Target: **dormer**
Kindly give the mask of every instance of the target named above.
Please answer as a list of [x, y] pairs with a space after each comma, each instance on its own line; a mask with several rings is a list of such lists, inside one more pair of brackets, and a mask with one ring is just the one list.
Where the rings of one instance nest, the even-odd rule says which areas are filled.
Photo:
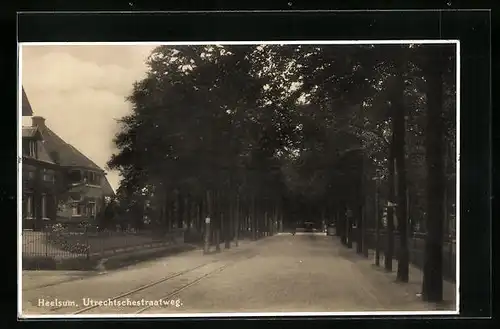
[[38, 157], [38, 144], [42, 139], [42, 135], [36, 127], [22, 127], [22, 150], [23, 156], [29, 157], [37, 159]]

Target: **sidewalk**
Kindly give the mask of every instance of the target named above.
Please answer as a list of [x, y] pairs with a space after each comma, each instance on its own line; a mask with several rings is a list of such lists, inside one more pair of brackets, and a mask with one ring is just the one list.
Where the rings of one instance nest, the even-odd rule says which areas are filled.
[[74, 281], [87, 278], [93, 276], [97, 275], [97, 272], [85, 271], [44, 271], [46, 270], [39, 271], [34, 271], [22, 270], [22, 290], [29, 290], [36, 289], [40, 287], [47, 287], [59, 284], [66, 282]]
[[[392, 272], [386, 272], [384, 266], [385, 257], [382, 251], [380, 254], [380, 266], [375, 266], [375, 251], [370, 249], [368, 252], [368, 258], [356, 253], [356, 243], [353, 241], [353, 248], [349, 249], [342, 245], [338, 239], [334, 236], [334, 242], [338, 245], [339, 255], [348, 260], [354, 263], [361, 273], [372, 281], [375, 286], [388, 286], [403, 292], [410, 299], [424, 303], [421, 298], [421, 292], [423, 280], [423, 271], [411, 264], [409, 267], [409, 283], [396, 282], [398, 262], [393, 259]], [[448, 310], [452, 311], [456, 309], [456, 284], [443, 279], [443, 302], [438, 304], [428, 303], [431, 310]], [[388, 293], [391, 291], [389, 288]]]

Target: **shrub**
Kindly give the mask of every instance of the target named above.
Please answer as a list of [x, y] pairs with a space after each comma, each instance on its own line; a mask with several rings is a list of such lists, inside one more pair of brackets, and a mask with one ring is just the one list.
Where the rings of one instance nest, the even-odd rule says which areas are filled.
[[51, 244], [59, 249], [72, 253], [79, 254], [86, 254], [90, 247], [85, 243], [69, 241], [68, 236], [68, 230], [60, 224], [56, 224], [52, 226], [51, 230], [47, 236], [47, 242]]

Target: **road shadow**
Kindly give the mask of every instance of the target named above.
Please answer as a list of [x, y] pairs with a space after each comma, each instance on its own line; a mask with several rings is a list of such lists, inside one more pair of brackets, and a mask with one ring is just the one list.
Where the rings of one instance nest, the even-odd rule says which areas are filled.
[[421, 296], [423, 275], [422, 272], [417, 266], [410, 264], [410, 273], [408, 282], [402, 282], [397, 279], [397, 274], [398, 268], [397, 259], [393, 259], [392, 267], [389, 271], [385, 267], [385, 261], [383, 253], [380, 255], [379, 266], [375, 265], [375, 251], [370, 249], [367, 257], [362, 253], [357, 253], [355, 242], [352, 248], [348, 248], [337, 241], [335, 242], [336, 256], [348, 261], [358, 268], [364, 275], [372, 277], [381, 282], [389, 283], [394, 285], [405, 291], [410, 298], [414, 300], [418, 300], [430, 306], [433, 310], [442, 311], [447, 311], [454, 310], [456, 305], [456, 293], [455, 284], [443, 277], [443, 301], [438, 303], [423, 301]]

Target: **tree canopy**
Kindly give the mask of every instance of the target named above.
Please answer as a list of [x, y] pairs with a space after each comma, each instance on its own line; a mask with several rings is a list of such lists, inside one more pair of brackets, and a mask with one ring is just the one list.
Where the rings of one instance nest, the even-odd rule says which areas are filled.
[[[223, 226], [234, 213], [237, 204], [243, 217], [251, 219], [251, 231], [257, 234], [270, 213], [285, 222], [294, 220], [293, 212], [300, 208], [301, 216], [311, 216], [341, 222], [345, 208], [354, 209], [355, 219], [362, 230], [375, 227], [381, 216], [371, 211], [365, 224], [361, 219], [374, 201], [374, 195], [380, 192], [380, 200], [397, 203], [395, 231], [406, 232], [408, 224], [412, 230], [427, 230], [429, 212], [435, 212], [439, 205], [429, 205], [429, 186], [425, 184], [428, 175], [441, 180], [449, 196], [454, 193], [455, 115], [455, 56], [453, 47], [425, 45], [249, 45], [159, 46], [149, 55], [147, 77], [135, 83], [128, 100], [132, 105], [132, 112], [119, 120], [121, 128], [114, 141], [119, 151], [109, 160], [108, 167], [120, 172], [122, 179], [119, 190], [120, 204], [136, 218], [147, 208], [152, 210], [153, 222], [168, 229], [174, 224], [190, 226], [193, 214], [209, 213]], [[407, 282], [407, 242], [401, 238], [399, 278]], [[445, 160], [446, 167], [442, 179], [428, 163], [436, 163], [436, 157]], [[451, 214], [454, 207], [454, 197], [447, 197], [444, 206]], [[442, 144], [445, 152], [435, 151], [427, 136], [433, 136], [434, 143]], [[438, 116], [429, 121], [430, 110], [440, 112]], [[387, 226], [387, 234], [392, 234], [392, 227]], [[381, 183], [377, 188], [374, 179]]]

